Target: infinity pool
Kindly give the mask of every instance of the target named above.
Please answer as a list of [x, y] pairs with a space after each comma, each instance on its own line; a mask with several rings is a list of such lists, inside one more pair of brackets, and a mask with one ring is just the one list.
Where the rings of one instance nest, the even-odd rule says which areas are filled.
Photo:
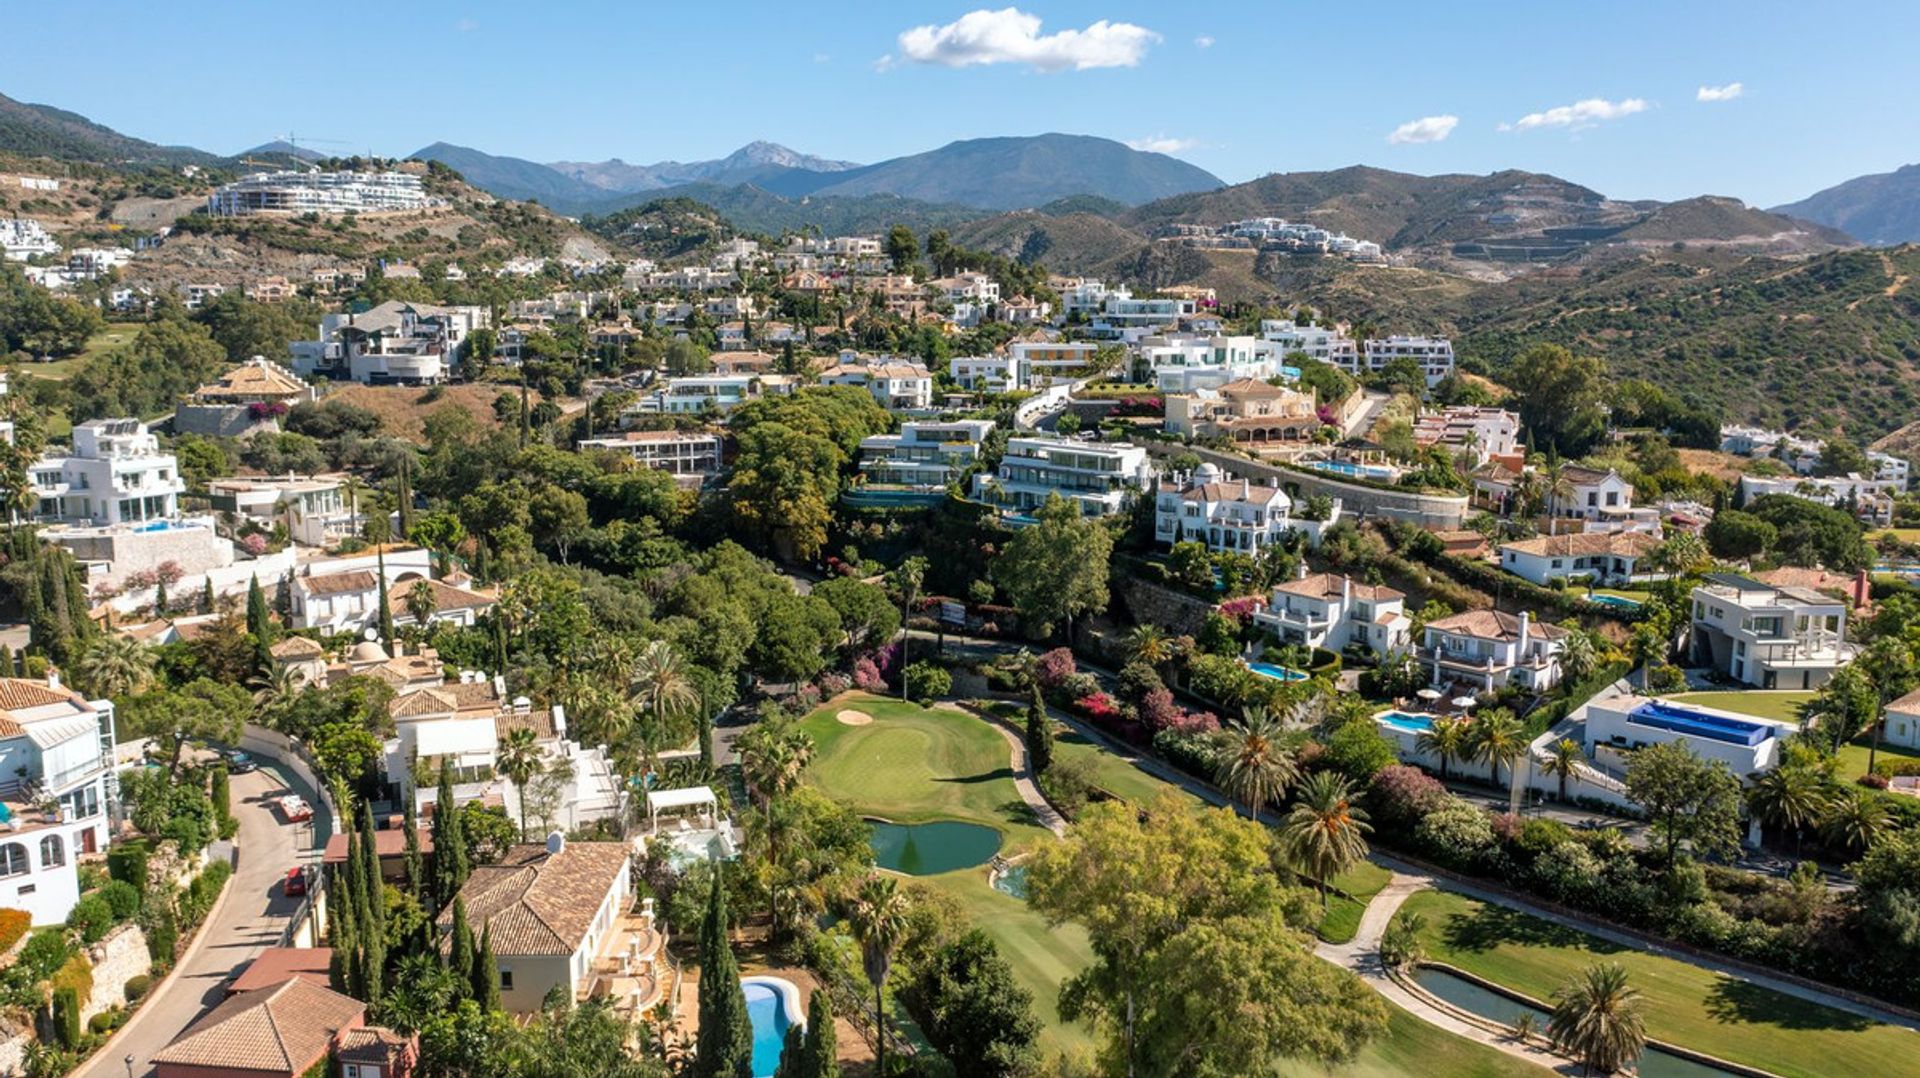
[[1289, 682], [1305, 680], [1310, 676], [1304, 672], [1280, 665], [1262, 662], [1248, 663], [1248, 668], [1257, 675], [1281, 681]]
[[1432, 730], [1435, 715], [1419, 714], [1396, 711], [1387, 711], [1376, 716], [1377, 720], [1396, 729], [1418, 734]]
[[882, 868], [915, 876], [934, 875], [985, 864], [998, 852], [1002, 841], [1001, 833], [992, 827], [953, 820], [943, 820], [914, 824], [901, 824], [884, 821], [869, 821], [872, 831], [870, 841], [876, 864]]
[[1638, 610], [1642, 605], [1639, 601], [1620, 596], [1601, 593], [1596, 593], [1587, 597], [1589, 602], [1600, 605], [1613, 607], [1624, 610]]

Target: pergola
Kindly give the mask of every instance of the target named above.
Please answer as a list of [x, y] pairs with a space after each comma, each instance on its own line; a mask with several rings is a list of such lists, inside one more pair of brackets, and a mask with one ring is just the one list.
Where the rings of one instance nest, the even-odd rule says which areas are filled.
[[702, 786], [686, 788], [651, 791], [647, 793], [647, 803], [652, 830], [658, 832], [658, 819], [661, 812], [690, 808], [700, 808], [702, 816], [709, 825], [713, 825], [718, 799], [711, 787]]

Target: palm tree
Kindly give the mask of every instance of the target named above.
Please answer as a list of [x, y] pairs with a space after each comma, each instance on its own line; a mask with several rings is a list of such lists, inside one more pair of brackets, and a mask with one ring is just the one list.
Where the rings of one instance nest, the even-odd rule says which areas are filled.
[[542, 755], [535, 732], [529, 726], [511, 729], [506, 736], [499, 739], [495, 771], [513, 783], [519, 800], [521, 841], [526, 841], [526, 827], [527, 813], [526, 788], [531, 779], [542, 767]]
[[1598, 667], [1598, 656], [1591, 637], [1586, 632], [1572, 628], [1563, 640], [1560, 662], [1567, 679], [1576, 682], [1582, 681]]
[[1591, 966], [1554, 992], [1554, 1008], [1548, 1023], [1548, 1035], [1556, 1048], [1581, 1062], [1584, 1073], [1612, 1074], [1638, 1059], [1645, 1047], [1646, 1039], [1642, 1015], [1644, 997], [1628, 985], [1623, 967], [1610, 963]]
[[918, 555], [907, 558], [891, 575], [894, 587], [900, 591], [902, 601], [900, 653], [898, 669], [902, 672], [901, 681], [901, 701], [907, 700], [907, 678], [903, 675], [907, 665], [908, 651], [912, 631], [910, 626], [911, 606], [917, 599], [923, 585], [928, 564], [927, 559]]
[[1523, 728], [1508, 710], [1496, 708], [1485, 712], [1473, 722], [1470, 737], [1471, 750], [1474, 758], [1491, 765], [1493, 782], [1498, 787], [1501, 783], [1501, 767], [1514, 761], [1525, 751], [1527, 743]]
[[1296, 863], [1314, 880], [1325, 909], [1329, 880], [1365, 858], [1369, 848], [1365, 836], [1371, 829], [1366, 812], [1355, 804], [1349, 781], [1329, 771], [1321, 771], [1302, 781], [1298, 791], [1299, 799], [1280, 824], [1281, 843]]
[[1583, 758], [1583, 751], [1580, 743], [1570, 738], [1563, 738], [1550, 747], [1547, 755], [1541, 762], [1542, 773], [1558, 777], [1558, 798], [1564, 803], [1567, 799], [1568, 780], [1577, 770]]
[[1257, 819], [1260, 810], [1280, 797], [1297, 776], [1296, 765], [1282, 743], [1282, 724], [1257, 705], [1246, 707], [1241, 720], [1229, 728], [1230, 742], [1217, 763], [1217, 781], [1223, 790], [1244, 805], [1250, 818]]
[[1817, 826], [1830, 807], [1831, 801], [1825, 778], [1812, 768], [1792, 766], [1775, 768], [1762, 774], [1750, 776], [1751, 786], [1747, 795], [1749, 808], [1765, 829], [1777, 828], [1794, 831], [1797, 851], [1807, 828]]
[[427, 629], [437, 609], [437, 597], [431, 582], [424, 578], [414, 582], [405, 595], [404, 604], [408, 614], [422, 630]]
[[1891, 815], [1880, 799], [1857, 789], [1832, 799], [1822, 825], [1822, 830], [1828, 841], [1855, 854], [1865, 851], [1891, 824]]
[[73, 673], [76, 683], [95, 696], [116, 698], [139, 692], [147, 687], [153, 680], [155, 658], [153, 653], [141, 640], [119, 633], [99, 635], [75, 658]]
[[277, 710], [295, 698], [306, 686], [306, 677], [293, 667], [276, 664], [251, 678], [249, 683], [253, 690], [253, 699], [257, 712], [263, 717]]
[[861, 946], [864, 971], [875, 992], [876, 1074], [886, 1074], [885, 1054], [887, 1026], [884, 1007], [884, 990], [890, 971], [893, 952], [905, 932], [908, 912], [908, 899], [898, 890], [896, 880], [875, 874], [862, 884], [849, 912], [849, 923], [854, 936]]
[[1654, 564], [1657, 569], [1675, 575], [1685, 575], [1710, 561], [1711, 557], [1702, 538], [1692, 532], [1675, 531], [1654, 552]]
[[1432, 754], [1439, 760], [1442, 782], [1449, 778], [1450, 763], [1454, 760], [1468, 758], [1471, 754], [1470, 722], [1460, 717], [1441, 717], [1435, 719], [1427, 730], [1420, 732], [1416, 739], [1416, 746], [1419, 751]]
[[644, 729], [644, 747], [649, 765], [654, 765], [666, 718], [697, 706], [699, 698], [698, 690], [690, 675], [687, 664], [666, 640], [654, 640], [649, 642], [635, 659], [630, 679], [631, 698], [636, 709], [651, 719]]
[[1140, 623], [1130, 632], [1127, 641], [1127, 651], [1131, 660], [1143, 662], [1158, 669], [1173, 657], [1173, 641], [1163, 628], [1151, 623]]

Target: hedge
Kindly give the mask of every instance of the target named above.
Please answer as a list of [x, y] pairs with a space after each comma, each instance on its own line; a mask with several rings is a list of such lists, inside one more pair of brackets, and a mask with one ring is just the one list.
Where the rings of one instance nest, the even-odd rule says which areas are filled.
[[1562, 695], [1527, 715], [1525, 728], [1529, 737], [1536, 737], [1562, 720], [1572, 711], [1610, 685], [1626, 676], [1631, 671], [1631, 663], [1622, 661], [1601, 666], [1580, 681], [1562, 684], [1559, 689]]

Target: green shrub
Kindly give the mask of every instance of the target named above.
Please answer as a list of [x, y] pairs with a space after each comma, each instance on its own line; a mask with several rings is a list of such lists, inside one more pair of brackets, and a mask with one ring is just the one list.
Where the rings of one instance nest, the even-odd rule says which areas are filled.
[[952, 690], [952, 674], [943, 667], [925, 660], [909, 664], [904, 673], [907, 694], [912, 698], [926, 704], [950, 694]]
[[129, 978], [124, 987], [125, 997], [129, 1003], [136, 1002], [146, 994], [152, 984], [152, 978], [145, 973]]
[[36, 981], [53, 976], [71, 956], [72, 950], [63, 931], [55, 929], [47, 929], [33, 935], [23, 949], [16, 965], [30, 981]]
[[72, 907], [66, 921], [67, 927], [78, 933], [84, 943], [97, 942], [113, 924], [115, 920], [112, 908], [105, 899], [97, 895], [89, 895], [82, 898]]
[[138, 892], [144, 894], [148, 885], [148, 866], [151, 850], [144, 841], [132, 841], [113, 846], [107, 854], [107, 862], [110, 875], [113, 879], [128, 882]]
[[31, 926], [31, 915], [23, 910], [8, 908], [0, 908], [0, 954], [9, 951], [24, 936]]
[[123, 922], [129, 920], [139, 911], [141, 904], [141, 896], [131, 883], [120, 880], [112, 880], [102, 886], [98, 894], [110, 908], [115, 922]]
[[78, 995], [71, 986], [64, 986], [55, 990], [53, 998], [53, 1018], [56, 1037], [61, 1045], [68, 1048], [78, 1048], [82, 1035], [80, 1017], [81, 1006]]

